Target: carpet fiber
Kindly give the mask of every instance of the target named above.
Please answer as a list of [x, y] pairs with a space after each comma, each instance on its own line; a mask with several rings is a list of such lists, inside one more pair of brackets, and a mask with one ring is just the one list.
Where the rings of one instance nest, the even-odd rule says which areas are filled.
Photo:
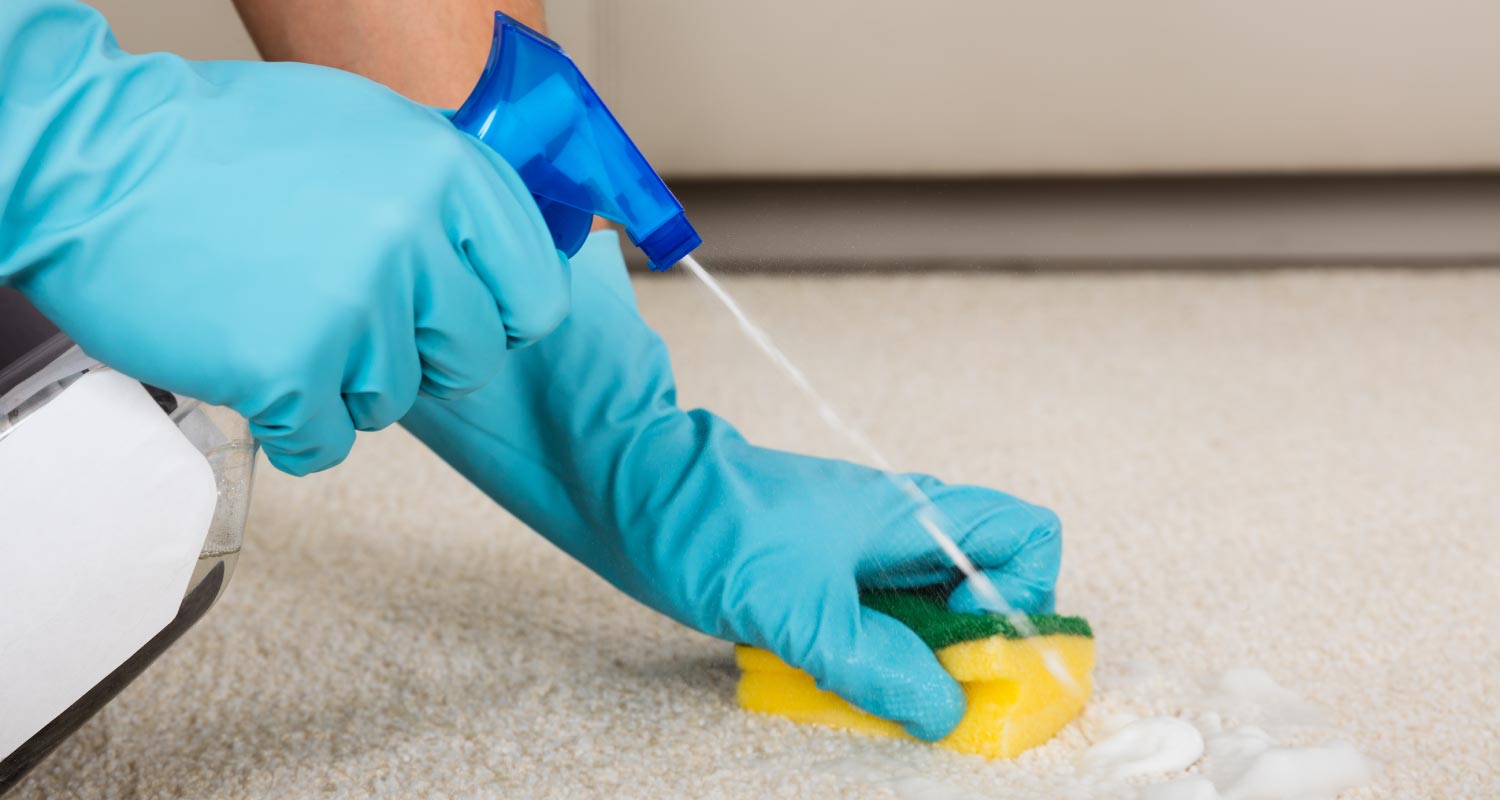
[[[1088, 617], [1098, 638], [1098, 691], [1089, 712], [1054, 741], [1012, 763], [992, 763], [896, 741], [874, 741], [736, 711], [731, 647], [678, 627], [631, 602], [510, 519], [401, 431], [365, 436], [342, 469], [299, 481], [262, 469], [245, 550], [226, 596], [206, 620], [18, 788], [16, 798], [577, 797], [922, 797], [1049, 798], [1111, 794], [1076, 777], [1078, 755], [1123, 715], [1190, 711], [1200, 677], [1235, 666], [1256, 666], [1328, 708], [1329, 724], [1385, 765], [1379, 781], [1346, 797], [1494, 797], [1500, 788], [1500, 272], [1481, 271], [729, 278], [726, 283], [820, 385], [904, 467], [1001, 488], [1058, 510], [1068, 539], [1058, 611]], [[681, 277], [638, 279], [643, 312], [671, 343], [686, 403], [715, 408], [765, 444], [848, 455], [698, 286]]]

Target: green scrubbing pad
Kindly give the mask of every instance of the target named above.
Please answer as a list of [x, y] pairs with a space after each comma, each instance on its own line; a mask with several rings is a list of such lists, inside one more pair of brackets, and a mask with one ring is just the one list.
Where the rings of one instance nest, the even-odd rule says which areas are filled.
[[[892, 617], [909, 627], [934, 651], [955, 644], [998, 636], [1008, 639], [1025, 638], [1005, 614], [976, 615], [951, 611], [941, 602], [924, 593], [896, 591], [883, 591], [863, 594], [860, 601], [867, 607]], [[1070, 635], [1092, 638], [1092, 629], [1085, 618], [1046, 614], [1035, 614], [1028, 616], [1037, 636]]]

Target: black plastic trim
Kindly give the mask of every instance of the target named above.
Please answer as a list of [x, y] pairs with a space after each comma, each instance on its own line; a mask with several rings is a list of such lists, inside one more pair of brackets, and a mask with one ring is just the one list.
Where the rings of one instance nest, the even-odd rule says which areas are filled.
[[0, 288], [0, 396], [15, 387], [68, 350], [74, 344], [63, 334], [18, 292], [12, 289]]

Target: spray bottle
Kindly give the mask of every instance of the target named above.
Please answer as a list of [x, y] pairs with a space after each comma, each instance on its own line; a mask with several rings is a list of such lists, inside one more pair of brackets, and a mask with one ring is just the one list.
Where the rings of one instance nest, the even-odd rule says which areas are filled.
[[630, 240], [646, 254], [653, 270], [666, 270], [693, 251], [703, 241], [686, 218], [682, 207], [606, 107], [568, 55], [556, 43], [501, 12], [496, 12], [491, 52], [478, 84], [452, 119], [454, 125], [495, 149], [517, 172], [534, 196], [558, 248], [571, 257], [583, 245], [595, 214], [623, 225]]

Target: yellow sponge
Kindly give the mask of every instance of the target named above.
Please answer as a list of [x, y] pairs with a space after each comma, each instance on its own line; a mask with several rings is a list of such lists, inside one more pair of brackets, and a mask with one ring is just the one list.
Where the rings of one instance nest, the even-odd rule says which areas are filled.
[[[937, 744], [957, 751], [993, 758], [1011, 758], [1047, 740], [1079, 714], [1090, 692], [1094, 652], [1091, 629], [1083, 618], [1036, 614], [1030, 618], [1037, 635], [1027, 640], [1002, 616], [956, 614], [929, 599], [911, 594], [868, 596], [864, 604], [902, 620], [933, 648], [941, 664], [964, 688], [968, 702], [966, 714], [953, 732]], [[900, 725], [857, 709], [833, 693], [819, 689], [811, 676], [790, 666], [768, 651], [739, 645], [735, 656], [742, 673], [736, 694], [742, 709], [780, 715], [798, 722], [825, 725], [868, 734], [910, 738]], [[1064, 685], [1048, 669], [1043, 657], [1063, 665], [1074, 685]]]

